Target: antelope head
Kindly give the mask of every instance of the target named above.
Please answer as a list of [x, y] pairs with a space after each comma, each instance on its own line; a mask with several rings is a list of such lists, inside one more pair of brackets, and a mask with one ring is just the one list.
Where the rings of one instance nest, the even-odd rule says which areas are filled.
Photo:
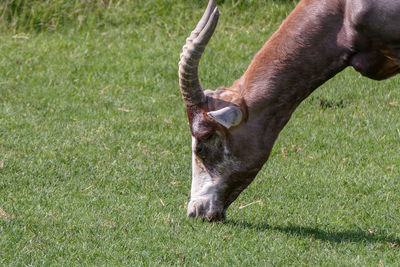
[[180, 88], [185, 102], [192, 136], [192, 182], [190, 198], [187, 211], [188, 216], [206, 219], [212, 221], [218, 221], [225, 218], [225, 212], [228, 207], [237, 197], [240, 193], [253, 179], [261, 167], [267, 155], [259, 149], [263, 146], [263, 140], [255, 137], [257, 130], [251, 127], [258, 127], [248, 122], [248, 111], [247, 106], [238, 89], [234, 87], [227, 89], [221, 87], [214, 91], [207, 90], [203, 92], [198, 75], [198, 69], [200, 58], [216, 27], [219, 16], [219, 12], [214, 0], [210, 0], [207, 8], [202, 18], [187, 40], [180, 58], [179, 69]]

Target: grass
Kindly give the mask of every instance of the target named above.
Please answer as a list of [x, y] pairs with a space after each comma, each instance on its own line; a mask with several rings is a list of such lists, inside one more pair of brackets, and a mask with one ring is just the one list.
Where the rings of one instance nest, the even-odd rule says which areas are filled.
[[[106, 1], [88, 6], [78, 0], [70, 7], [78, 16], [84, 14], [88, 19], [69, 19], [58, 13], [39, 16], [41, 27], [32, 27], [32, 19], [20, 20], [18, 16], [2, 21], [7, 26], [0, 34], [0, 232], [0, 265], [313, 265], [398, 265], [400, 239], [400, 180], [399, 155], [400, 127], [400, 81], [398, 77], [380, 83], [365, 79], [349, 68], [321, 87], [300, 106], [280, 136], [269, 160], [254, 182], [229, 209], [227, 222], [211, 224], [186, 218], [185, 207], [190, 186], [190, 135], [177, 81], [177, 61], [184, 41], [200, 17], [206, 1], [152, 1]], [[207, 89], [230, 84], [243, 73], [253, 56], [294, 6], [294, 1], [218, 1], [222, 14], [216, 35], [211, 42], [202, 61], [200, 75]], [[53, 18], [54, 27], [44, 26], [47, 17]], [[52, 10], [59, 10], [60, 1], [55, 1]], [[29, 2], [20, 2], [22, 8]]]

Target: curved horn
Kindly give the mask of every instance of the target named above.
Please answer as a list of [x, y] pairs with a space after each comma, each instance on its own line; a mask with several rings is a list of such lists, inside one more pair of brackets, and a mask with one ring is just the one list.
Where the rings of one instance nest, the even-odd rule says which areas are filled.
[[219, 11], [214, 0], [210, 0], [203, 16], [187, 40], [180, 57], [179, 68], [179, 81], [183, 97], [187, 106], [197, 105], [205, 101], [205, 96], [198, 77], [198, 68], [201, 56], [213, 34], [217, 24], [219, 16]]

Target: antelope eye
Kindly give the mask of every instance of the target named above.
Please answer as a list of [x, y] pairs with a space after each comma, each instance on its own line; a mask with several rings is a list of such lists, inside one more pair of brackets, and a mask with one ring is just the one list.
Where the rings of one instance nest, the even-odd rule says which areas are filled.
[[206, 149], [204, 145], [205, 144], [199, 143], [198, 144], [195, 149], [195, 154], [201, 158], [204, 158], [206, 155]]

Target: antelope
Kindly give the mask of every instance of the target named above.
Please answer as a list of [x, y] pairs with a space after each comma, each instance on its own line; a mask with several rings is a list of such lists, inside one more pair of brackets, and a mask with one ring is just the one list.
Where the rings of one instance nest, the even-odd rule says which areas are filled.
[[186, 107], [192, 138], [192, 182], [187, 212], [188, 216], [210, 221], [220, 221], [226, 218], [226, 209], [253, 180], [268, 158], [275, 141], [295, 110], [303, 100], [322, 84], [350, 65], [364, 76], [377, 80], [383, 80], [400, 72], [400, 0], [301, 0], [293, 11], [284, 21], [279, 28], [256, 54], [245, 73], [228, 88], [220, 87], [213, 91], [209, 90], [203, 91], [198, 75], [199, 61], [217, 25], [219, 13], [215, 0], [210, 0], [203, 16], [187, 40], [180, 57], [179, 68], [179, 84]]

